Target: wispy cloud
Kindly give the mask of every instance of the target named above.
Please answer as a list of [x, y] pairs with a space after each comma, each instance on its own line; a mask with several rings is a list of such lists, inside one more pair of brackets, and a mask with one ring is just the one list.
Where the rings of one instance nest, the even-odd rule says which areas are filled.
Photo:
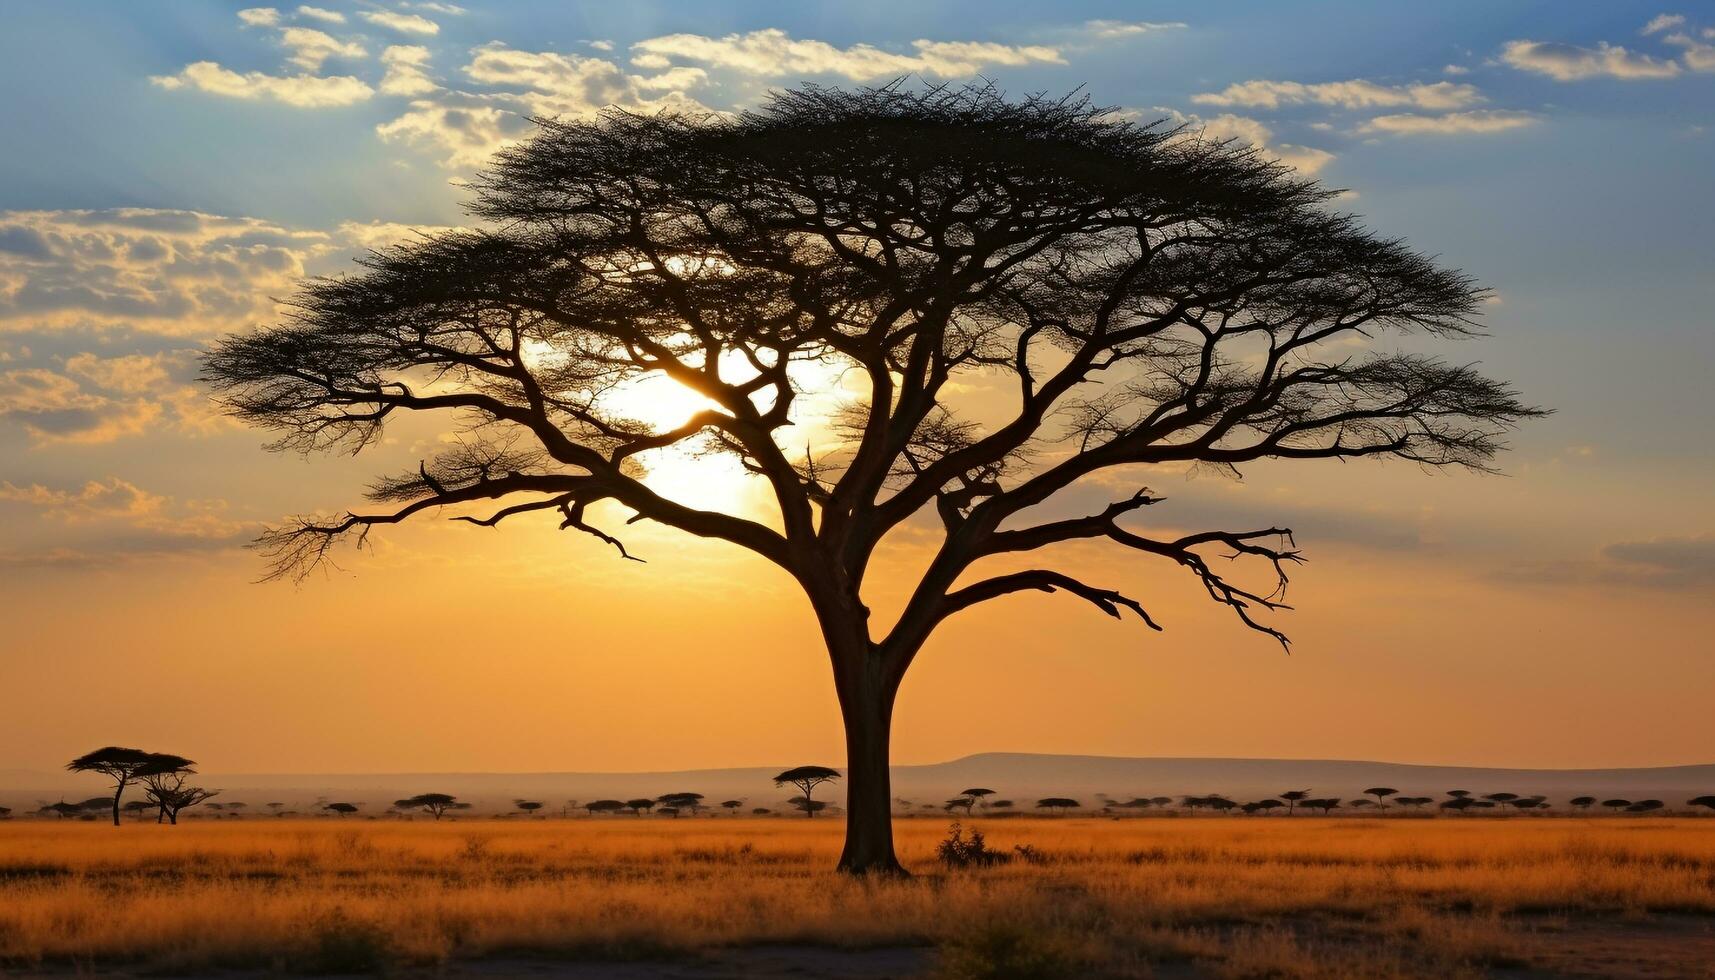
[[[1253, 118], [1224, 113], [1209, 119], [1164, 107], [1157, 107], [1153, 115], [1166, 118], [1187, 128], [1180, 138], [1219, 141], [1233, 140], [1260, 148], [1267, 154], [1307, 176], [1315, 174], [1335, 158], [1335, 154], [1325, 150], [1286, 143], [1275, 143], [1273, 129]], [[1140, 119], [1149, 114], [1128, 112], [1128, 116]]]
[[820, 40], [793, 38], [783, 30], [771, 28], [717, 38], [685, 33], [649, 38], [631, 45], [632, 64], [655, 71], [671, 67], [677, 61], [687, 61], [760, 77], [838, 75], [858, 82], [904, 74], [920, 74], [938, 77], [961, 77], [973, 75], [987, 66], [1016, 66], [1034, 63], [1065, 63], [1057, 48], [1039, 45], [1011, 45], [981, 41], [936, 41], [921, 39], [912, 42], [912, 54], [891, 52], [863, 43], [841, 48]]
[[1511, 110], [1475, 110], [1434, 115], [1409, 113], [1380, 115], [1369, 120], [1360, 127], [1360, 132], [1410, 135], [1451, 135], [1496, 133], [1528, 127], [1537, 123], [1537, 117], [1530, 113]]
[[290, 27], [281, 32], [281, 44], [291, 51], [288, 61], [310, 72], [318, 72], [329, 57], [362, 58], [367, 54], [361, 43], [341, 41], [319, 30], [297, 27]]
[[237, 16], [243, 27], [268, 27], [277, 25], [280, 21], [280, 15], [277, 9], [269, 7], [239, 9]]
[[1653, 18], [1640, 30], [1640, 34], [1647, 36], [1681, 26], [1685, 23], [1684, 15], [1663, 13]]
[[342, 13], [324, 8], [307, 5], [301, 5], [295, 10], [299, 16], [308, 18], [331, 24], [344, 24], [347, 20], [346, 16]]
[[403, 33], [426, 35], [436, 35], [439, 31], [439, 24], [424, 17], [417, 15], [384, 10], [362, 11], [358, 16], [372, 24]]
[[1603, 42], [1592, 48], [1554, 42], [1515, 40], [1507, 43], [1502, 49], [1501, 60], [1517, 69], [1547, 76], [1559, 81], [1572, 81], [1601, 77], [1631, 81], [1670, 78], [1680, 73], [1680, 66], [1673, 61], [1660, 59]]
[[214, 95], [243, 99], [270, 100], [300, 108], [317, 108], [347, 106], [369, 99], [375, 92], [368, 84], [353, 76], [320, 77], [312, 75], [276, 76], [257, 71], [238, 73], [211, 61], [191, 63], [175, 75], [150, 77], [151, 83], [169, 90], [188, 88]]
[[1432, 110], [1459, 109], [1485, 101], [1480, 93], [1473, 85], [1448, 82], [1385, 85], [1362, 79], [1309, 84], [1292, 81], [1253, 80], [1230, 85], [1221, 92], [1195, 94], [1191, 100], [1198, 104], [1276, 109], [1286, 104], [1317, 104], [1352, 109], [1411, 107]]

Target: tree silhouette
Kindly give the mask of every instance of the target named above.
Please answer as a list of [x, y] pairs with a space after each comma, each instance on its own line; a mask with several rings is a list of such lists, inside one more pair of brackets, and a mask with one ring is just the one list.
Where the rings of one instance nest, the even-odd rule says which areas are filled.
[[69, 772], [94, 772], [114, 780], [114, 791], [111, 801], [112, 822], [114, 826], [120, 826], [121, 799], [127, 785], [136, 778], [139, 771], [151, 763], [152, 754], [142, 750], [112, 746], [107, 746], [74, 759], [66, 767]]
[[584, 804], [586, 811], [591, 814], [616, 812], [627, 808], [627, 804], [619, 800], [603, 799]]
[[1457, 799], [1469, 798], [1471, 795], [1470, 791], [1459, 789], [1447, 791], [1447, 796]]
[[342, 818], [346, 817], [353, 813], [358, 812], [359, 808], [357, 804], [346, 802], [333, 802], [323, 805], [323, 809], [337, 814]]
[[1081, 804], [1078, 800], [1067, 798], [1043, 798], [1036, 803], [1037, 807], [1043, 809], [1064, 811], [1075, 808], [1080, 808]]
[[1332, 809], [1338, 808], [1342, 805], [1342, 801], [1338, 798], [1318, 798], [1303, 801], [1303, 805], [1310, 808], [1319, 809], [1323, 811], [1324, 816], [1330, 815]]
[[396, 801], [396, 806], [403, 810], [422, 810], [430, 814], [438, 822], [447, 811], [460, 808], [459, 802], [454, 795], [439, 793], [425, 793]]
[[664, 807], [663, 813], [671, 811], [672, 816], [677, 817], [679, 810], [689, 809], [694, 817], [702, 804], [703, 794], [688, 792], [680, 792], [663, 795], [657, 798], [656, 802]]
[[625, 807], [631, 810], [637, 816], [641, 816], [642, 813], [652, 810], [656, 805], [656, 801], [649, 798], [638, 798], [625, 801]]
[[1627, 812], [1643, 813], [1652, 812], [1663, 809], [1665, 804], [1662, 801], [1653, 799], [1648, 799], [1635, 802], [1625, 808]]
[[[798, 767], [784, 771], [774, 778], [775, 786], [791, 785], [797, 788], [806, 800], [813, 799], [813, 792], [816, 787], [824, 783], [841, 778], [841, 774], [836, 770], [826, 767], [810, 765]], [[819, 808], [807, 806], [803, 808], [807, 817], [813, 817]]]
[[796, 796], [787, 800], [788, 804], [805, 812], [806, 816], [811, 816], [827, 808], [828, 804], [822, 801], [816, 801], [804, 796]]
[[1570, 804], [1576, 809], [1580, 811], [1586, 811], [1598, 801], [1594, 796], [1579, 796], [1571, 799]]
[[728, 800], [722, 802], [721, 806], [729, 811], [729, 813], [736, 816], [737, 810], [743, 806], [743, 800]]
[[1293, 816], [1297, 806], [1305, 802], [1309, 797], [1310, 790], [1297, 790], [1284, 792], [1279, 797], [1288, 807], [1288, 816]]
[[137, 770], [136, 776], [146, 787], [147, 798], [157, 809], [157, 823], [164, 821], [176, 825], [178, 812], [206, 801], [219, 793], [187, 784], [188, 778], [195, 774], [194, 762], [183, 757], [164, 753], [150, 753], [148, 762]]
[[986, 808], [997, 810], [1009, 810], [1015, 805], [1013, 800], [1008, 799], [1000, 799], [991, 801], [986, 804]]
[[[483, 228], [428, 236], [361, 259], [362, 274], [306, 283], [284, 325], [222, 340], [207, 354], [203, 376], [237, 418], [278, 432], [277, 450], [356, 450], [381, 442], [383, 423], [409, 413], [453, 416], [458, 438], [438, 457], [371, 487], [375, 511], [292, 521], [258, 540], [274, 577], [301, 578], [323, 563], [336, 543], [432, 509], [492, 501], [492, 510], [459, 518], [484, 527], [544, 511], [633, 558], [591, 507], [609, 501], [641, 520], [746, 548], [779, 568], [805, 592], [826, 646], [845, 723], [850, 787], [842, 870], [899, 873], [890, 823], [889, 746], [893, 704], [906, 671], [940, 622], [987, 601], [1024, 592], [1061, 592], [1160, 629], [1138, 600], [1042, 565], [955, 585], [987, 557], [1038, 554], [1060, 543], [1098, 539], [1181, 567], [1247, 626], [1287, 642], [1260, 614], [1282, 608], [1286, 566], [1300, 560], [1288, 528], [1207, 531], [1152, 539], [1120, 520], [1161, 500], [1145, 488], [1090, 515], [1032, 524], [1022, 515], [1096, 474], [1144, 464], [1200, 465], [1230, 473], [1255, 460], [1396, 457], [1428, 466], [1490, 467], [1507, 429], [1538, 412], [1471, 368], [1377, 342], [1388, 330], [1450, 339], [1470, 334], [1485, 294], [1470, 280], [1326, 207], [1335, 195], [1253, 149], [1129, 122], [1082, 98], [1008, 100], [991, 86], [913, 88], [901, 83], [858, 92], [810, 86], [772, 94], [759, 108], [734, 115], [604, 113], [594, 120], [542, 121], [536, 138], [502, 152], [475, 182], [468, 212]], [[762, 519], [670, 499], [643, 481], [646, 454], [669, 447], [731, 456], [770, 490], [770, 513]], [[939, 517], [939, 547], [892, 625], [872, 621], [864, 581], [882, 540], [923, 511]], [[841, 442], [816, 450], [797, 443], [795, 407], [807, 365], [857, 378], [864, 394], [840, 416]], [[665, 431], [626, 417], [609, 396], [647, 378], [670, 378], [711, 405]], [[952, 393], [976, 376], [1009, 378], [1016, 404], [989, 425], [961, 415]], [[1244, 586], [1210, 561], [1212, 551], [1261, 563], [1271, 584]]]
[[528, 816], [542, 809], [544, 804], [540, 801], [535, 801], [519, 799], [514, 801], [515, 808]]
[[1614, 798], [1602, 801], [1601, 805], [1616, 813], [1620, 810], [1632, 806], [1632, 801], [1625, 799]]
[[[963, 790], [960, 794], [961, 797], [969, 798], [973, 801], [973, 805], [986, 805], [986, 798], [995, 794], [995, 790], [984, 788], [972, 788]], [[969, 817], [971, 808], [967, 806], [967, 817]]]
[[1715, 795], [1707, 795], [1694, 798], [1687, 801], [1689, 806], [1700, 807], [1715, 811]]
[[1394, 796], [1399, 792], [1397, 789], [1385, 787], [1376, 787], [1363, 790], [1365, 795], [1374, 796], [1377, 807], [1385, 806], [1384, 798]]
[[1433, 801], [1430, 797], [1412, 796], [1413, 797], [1397, 796], [1395, 798], [1396, 803], [1410, 808], [1416, 810]]
[[944, 803], [943, 808], [949, 812], [963, 808], [968, 818], [972, 809], [976, 803], [976, 799], [966, 796], [960, 797], [948, 800]]

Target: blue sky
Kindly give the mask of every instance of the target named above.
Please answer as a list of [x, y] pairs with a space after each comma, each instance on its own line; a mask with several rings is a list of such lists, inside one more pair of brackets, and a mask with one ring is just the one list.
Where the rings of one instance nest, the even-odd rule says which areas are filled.
[[[875, 84], [903, 74], [956, 83], [981, 75], [1014, 92], [1083, 92], [1141, 120], [1164, 118], [1253, 143], [1349, 194], [1337, 201], [1386, 234], [1403, 236], [1495, 289], [1483, 338], [1455, 351], [1557, 413], [1519, 433], [1503, 479], [1436, 478], [1358, 467], [1330, 476], [1261, 468], [1250, 487], [1341, 548], [1393, 560], [1390, 575], [1451, 575], [1483, 589], [1566, 588], [1557, 601], [1615, 602], [1613, 618], [1642, 616], [1637, 645], [1657, 651], [1707, 643], [1707, 601], [1715, 590], [1715, 417], [1705, 393], [1715, 356], [1715, 7], [1654, 2], [1267, 3], [358, 3], [66, 2], [0, 6], [0, 451], [0, 575], [68, 600], [117, 567], [243, 581], [255, 568], [237, 548], [263, 522], [290, 510], [345, 506], [379, 461], [302, 462], [258, 453], [259, 438], [216, 416], [193, 381], [196, 355], [213, 336], [270, 321], [298, 276], [339, 271], [361, 249], [461, 221], [459, 183], [492, 150], [528, 133], [525, 114], [584, 114], [613, 101], [630, 109], [740, 110], [791, 83]], [[1639, 719], [1663, 714], [1675, 691], [1708, 687], [1709, 666], [1668, 654], [1649, 664], [1661, 686], [1636, 700]], [[1204, 488], [1223, 514], [1242, 504], [1238, 491]], [[385, 452], [408, 454], [418, 433]]]

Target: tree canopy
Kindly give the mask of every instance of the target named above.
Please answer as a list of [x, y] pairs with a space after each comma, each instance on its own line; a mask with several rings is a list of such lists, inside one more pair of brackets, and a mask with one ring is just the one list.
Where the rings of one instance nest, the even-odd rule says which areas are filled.
[[[1149, 534], [1129, 522], [1164, 499], [1142, 485], [1145, 466], [1198, 467], [1233, 473], [1255, 460], [1380, 458], [1488, 470], [1508, 429], [1539, 412], [1472, 367], [1416, 351], [1405, 335], [1453, 340], [1473, 333], [1484, 292], [1471, 279], [1329, 207], [1336, 195], [1253, 149], [1173, 127], [1132, 123], [1083, 98], [1007, 98], [995, 88], [899, 85], [852, 91], [803, 86], [734, 116], [608, 111], [593, 119], [540, 121], [536, 137], [501, 153], [472, 185], [474, 230], [440, 233], [366, 256], [357, 275], [310, 280], [292, 300], [286, 323], [222, 340], [206, 357], [204, 376], [233, 415], [277, 433], [279, 450], [361, 450], [379, 442], [387, 422], [408, 412], [446, 416], [457, 435], [440, 454], [370, 486], [371, 511], [290, 519], [258, 540], [272, 576], [300, 578], [326, 562], [335, 543], [445, 506], [478, 527], [545, 512], [630, 559], [614, 521], [647, 521], [740, 546], [774, 564], [803, 587], [828, 647], [848, 736], [848, 844], [842, 867], [893, 869], [886, 753], [892, 702], [905, 672], [939, 622], [984, 602], [1023, 592], [1065, 592], [1107, 614], [1162, 628], [1140, 599], [1053, 567], [1044, 552], [1064, 542], [1097, 541], [1182, 569], [1245, 625], [1287, 643], [1265, 614], [1283, 608], [1287, 569], [1302, 558], [1285, 526]], [[671, 498], [645, 482], [646, 461], [666, 448], [731, 457], [769, 490], [770, 513], [731, 512]], [[864, 582], [882, 540], [911, 520], [939, 528], [933, 555], [896, 620], [871, 623]], [[670, 378], [708, 405], [669, 430], [628, 417], [617, 393], [650, 378]], [[827, 420], [835, 437], [809, 446], [801, 436], [804, 369], [845, 374], [855, 394]], [[1076, 517], [1038, 511], [1068, 490], [1126, 486]], [[975, 383], [1005, 393], [1005, 405], [973, 409], [953, 394]], [[1265, 584], [1248, 584], [1211, 559], [1223, 555], [1261, 564]], [[984, 574], [988, 559], [1022, 560], [1024, 569]]]

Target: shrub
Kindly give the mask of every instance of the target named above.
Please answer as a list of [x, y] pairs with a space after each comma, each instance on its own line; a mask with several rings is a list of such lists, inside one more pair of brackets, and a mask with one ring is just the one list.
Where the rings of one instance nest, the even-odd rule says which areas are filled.
[[937, 845], [937, 856], [949, 868], [986, 867], [1007, 863], [1011, 855], [987, 849], [985, 836], [979, 830], [973, 830], [967, 839], [960, 824], [956, 822], [951, 825], [948, 836]]

